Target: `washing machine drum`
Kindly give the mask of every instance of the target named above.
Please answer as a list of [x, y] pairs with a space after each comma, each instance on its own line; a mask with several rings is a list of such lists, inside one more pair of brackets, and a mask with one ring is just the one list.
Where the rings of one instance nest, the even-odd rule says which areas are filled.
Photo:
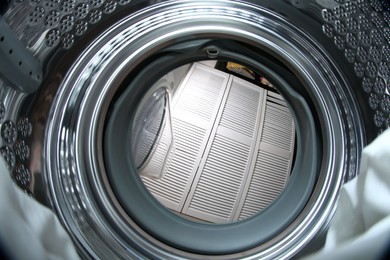
[[1, 151], [16, 183], [38, 200], [53, 209], [71, 236], [81, 256], [87, 258], [192, 258], [196, 259], [263, 258], [290, 258], [295, 255], [301, 256], [320, 247], [335, 208], [340, 187], [358, 174], [361, 149], [390, 125], [390, 56], [389, 3], [385, 1], [251, 1], [219, 0], [213, 1], [44, 0], [40, 1], [14, 1], [1, 6], [0, 33], [0, 101]]

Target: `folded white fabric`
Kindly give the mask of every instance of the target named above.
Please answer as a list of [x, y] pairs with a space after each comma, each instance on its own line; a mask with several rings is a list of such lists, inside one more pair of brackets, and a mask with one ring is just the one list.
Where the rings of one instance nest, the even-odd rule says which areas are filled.
[[[306, 258], [309, 259], [376, 259], [382, 257], [390, 242], [390, 128], [380, 136], [371, 144], [364, 149], [362, 157], [361, 172], [359, 176], [345, 185], [341, 191], [336, 213], [329, 230], [325, 246], [321, 251]], [[12, 181], [2, 158], [0, 158], [0, 243], [14, 259], [75, 259], [79, 258], [70, 238], [61, 225], [55, 215], [51, 211], [23, 193]]]
[[18, 187], [13, 182], [2, 158], [0, 158], [0, 243], [6, 254], [13, 259], [79, 259], [78, 255], [71, 240], [52, 211], [43, 206], [33, 199], [28, 196]]
[[327, 235], [325, 246], [322, 250], [307, 259], [377, 259], [384, 258], [390, 244], [390, 129], [388, 129], [363, 150], [360, 173], [356, 178], [344, 185], [341, 192], [336, 212]]

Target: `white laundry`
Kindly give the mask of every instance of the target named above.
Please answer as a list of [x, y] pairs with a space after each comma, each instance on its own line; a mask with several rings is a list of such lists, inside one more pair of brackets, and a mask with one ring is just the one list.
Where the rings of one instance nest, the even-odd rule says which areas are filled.
[[37, 259], [41, 260], [46, 259], [80, 259], [71, 240], [53, 212], [25, 194], [22, 190], [13, 183], [10, 177], [10, 174], [4, 163], [3, 158], [0, 158], [0, 242], [2, 247], [12, 259]]
[[[345, 185], [342, 189], [335, 216], [328, 232], [325, 247], [317, 253], [305, 258], [310, 260], [325, 259], [376, 259], [384, 257], [387, 247], [390, 243], [390, 128], [380, 136], [371, 144], [364, 149], [362, 157], [361, 172], [359, 176]], [[52, 211], [43, 206], [22, 192], [12, 181], [2, 158], [0, 158], [0, 239], [1, 245], [14, 259], [75, 259], [79, 258], [71, 240]]]
[[323, 249], [317, 253], [307, 258], [312, 260], [323, 259], [379, 259], [383, 258], [389, 253], [390, 239], [390, 129], [388, 129], [363, 150], [360, 173], [357, 177], [343, 186], [335, 215], [328, 232], [325, 245]]

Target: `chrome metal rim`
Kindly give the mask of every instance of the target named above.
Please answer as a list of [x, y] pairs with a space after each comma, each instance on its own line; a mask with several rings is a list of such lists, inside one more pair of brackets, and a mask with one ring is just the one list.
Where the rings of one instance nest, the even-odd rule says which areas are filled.
[[133, 219], [129, 218], [115, 197], [105, 173], [106, 169], [101, 146], [106, 115], [111, 101], [124, 78], [153, 53], [181, 39], [209, 36], [241, 39], [267, 51], [284, 62], [295, 72], [306, 87], [319, 116], [323, 148], [323, 158], [316, 186], [307, 205], [295, 220], [280, 234], [262, 245], [256, 245], [241, 252], [208, 256], [206, 258], [233, 258], [246, 257], [256, 259], [261, 258], [290, 257], [300, 250], [317, 234], [326, 228], [333, 211], [338, 192], [345, 178], [355, 173], [363, 137], [355, 129], [362, 129], [354, 102], [344, 86], [346, 82], [334, 69], [331, 61], [313, 39], [274, 13], [249, 4], [221, 0], [211, 3], [200, 1], [194, 3], [190, 1], [170, 2], [155, 5], [127, 17], [104, 32], [87, 48], [73, 65], [63, 81], [51, 106], [50, 119], [47, 126], [44, 148], [44, 168], [50, 191], [53, 206], [79, 246], [83, 254], [95, 257], [111, 256], [124, 257], [144, 256], [170, 258], [177, 257], [204, 258], [204, 255], [187, 252], [163, 243], [144, 231]]

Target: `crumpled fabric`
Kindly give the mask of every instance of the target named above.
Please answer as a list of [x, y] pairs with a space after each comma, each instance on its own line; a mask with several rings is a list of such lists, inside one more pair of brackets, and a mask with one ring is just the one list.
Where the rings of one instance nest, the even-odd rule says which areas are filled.
[[[390, 129], [382, 134], [372, 143], [364, 149], [362, 156], [360, 175], [343, 186], [335, 215], [328, 232], [324, 248], [318, 252], [306, 258], [311, 260], [334, 259], [385, 259], [389, 252], [390, 240]], [[71, 240], [52, 211], [43, 206], [22, 192], [13, 182], [2, 158], [0, 158], [0, 239], [1, 247], [14, 259], [79, 259]]]
[[80, 259], [71, 240], [54, 213], [23, 192], [11, 179], [10, 174], [2, 158], [0, 158], [0, 241], [1, 249], [6, 251], [1, 253], [13, 259], [37, 259], [41, 260], [46, 259]]
[[344, 185], [341, 191], [335, 215], [327, 234], [325, 245], [323, 249], [307, 258], [311, 260], [330, 259], [385, 259], [389, 256], [390, 240], [390, 129], [388, 129], [363, 150], [360, 170], [360, 174], [354, 179]]

